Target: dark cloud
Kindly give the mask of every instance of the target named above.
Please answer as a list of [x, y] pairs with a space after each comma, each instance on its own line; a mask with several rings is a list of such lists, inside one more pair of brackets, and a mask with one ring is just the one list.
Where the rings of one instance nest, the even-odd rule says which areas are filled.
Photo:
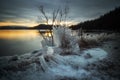
[[65, 0], [0, 0], [0, 21], [4, 21], [8, 20], [15, 21], [18, 19], [24, 19], [22, 20], [27, 21], [33, 19], [31, 20], [36, 20], [37, 16], [39, 16], [38, 6], [42, 5], [46, 7], [49, 15], [50, 11], [49, 9], [51, 9], [56, 8], [60, 6], [63, 6], [66, 2], [68, 3], [70, 7], [70, 15], [71, 17], [76, 19], [77, 21], [81, 21], [89, 19], [92, 19], [98, 17], [103, 14], [115, 8], [116, 7], [120, 6], [120, 0], [66, 0], [66, 1], [65, 3]]
[[75, 12], [74, 15], [77, 16], [83, 17], [87, 19], [91, 18], [95, 18], [113, 9], [116, 7], [120, 6], [120, 0], [70, 0], [71, 2], [72, 7], [71, 5], [73, 12]]

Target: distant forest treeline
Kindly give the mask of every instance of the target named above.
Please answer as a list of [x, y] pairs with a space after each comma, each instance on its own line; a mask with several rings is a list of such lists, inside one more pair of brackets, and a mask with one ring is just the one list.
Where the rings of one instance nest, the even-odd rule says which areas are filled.
[[117, 8], [112, 11], [108, 12], [108, 13], [103, 15], [96, 19], [88, 21], [83, 22], [76, 25], [71, 26], [70, 28], [72, 28], [74, 30], [80, 29], [82, 26], [82, 29], [89, 30], [105, 30], [116, 31], [120, 31], [120, 27], [119, 29], [120, 25], [120, 7]]

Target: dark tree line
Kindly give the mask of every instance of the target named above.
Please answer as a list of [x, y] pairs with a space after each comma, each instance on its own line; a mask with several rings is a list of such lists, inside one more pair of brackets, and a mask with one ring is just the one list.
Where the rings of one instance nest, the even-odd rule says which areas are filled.
[[82, 26], [82, 29], [89, 30], [105, 30], [116, 31], [120, 31], [120, 27], [119, 29], [120, 25], [120, 7], [119, 7], [115, 9], [114, 10], [107, 13], [103, 15], [96, 19], [88, 21], [83, 22], [76, 25], [71, 26], [70, 28], [74, 29], [72, 30], [80, 29]]

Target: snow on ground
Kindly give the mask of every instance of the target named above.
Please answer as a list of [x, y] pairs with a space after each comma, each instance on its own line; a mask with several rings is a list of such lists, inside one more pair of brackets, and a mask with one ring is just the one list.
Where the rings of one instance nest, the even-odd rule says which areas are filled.
[[[76, 41], [77, 41], [75, 37], [70, 35], [71, 31], [68, 29], [66, 30], [66, 29], [62, 27], [60, 28], [54, 28], [53, 32], [54, 36], [55, 46], [50, 46], [45, 44], [45, 41], [43, 41], [43, 49], [38, 50], [34, 51], [31, 53], [27, 53], [23, 55], [19, 56], [15, 55], [16, 56], [12, 56], [0, 57], [0, 80], [119, 80], [120, 78], [118, 77], [120, 74], [116, 72], [118, 70], [119, 72], [118, 66], [113, 61], [109, 60], [111, 57], [108, 58], [109, 53], [104, 50], [106, 50], [104, 47], [100, 48], [93, 48], [82, 50], [80, 50]], [[65, 42], [66, 40], [69, 42], [67, 46], [67, 48], [60, 48], [63, 38]], [[60, 31], [62, 31], [65, 29], [67, 32], [64, 34]], [[63, 55], [63, 53], [66, 54], [66, 52], [67, 54], [67, 55]], [[66, 36], [61, 36], [62, 34], [65, 35]], [[69, 55], [67, 51], [71, 53]], [[68, 47], [69, 45], [69, 49]]]
[[60, 80], [65, 78], [72, 79], [77, 79], [75, 80], [83, 79], [87, 78], [91, 76], [91, 72], [88, 71], [83, 68], [89, 64], [96, 63], [100, 60], [104, 59], [107, 55], [107, 53], [103, 50], [99, 48], [92, 48], [94, 49], [89, 49], [84, 51], [79, 55], [66, 55], [52, 54], [44, 54], [43, 55], [42, 50], [36, 51], [36, 53], [29, 53], [19, 56], [14, 56], [4, 57], [0, 58], [0, 80]]

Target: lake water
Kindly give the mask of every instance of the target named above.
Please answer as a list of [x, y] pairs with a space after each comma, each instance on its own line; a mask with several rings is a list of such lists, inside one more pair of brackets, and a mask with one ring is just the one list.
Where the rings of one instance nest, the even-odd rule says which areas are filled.
[[33, 52], [31, 51], [37, 50], [41, 48], [41, 43], [40, 43], [42, 39], [42, 38], [37, 30], [0, 30], [0, 56], [5, 56], [16, 55], [20, 55], [26, 53]]
[[[15, 55], [19, 55], [27, 53], [32, 52], [35, 50], [39, 50], [41, 47], [41, 43], [42, 37], [40, 35], [39, 31], [35, 30], [0, 30], [0, 56], [8, 56]], [[83, 34], [88, 36], [87, 37], [91, 36], [90, 37], [94, 38], [95, 35], [95, 37], [101, 34], [99, 33], [90, 33], [91, 35], [88, 35], [87, 34], [89, 34], [87, 32], [86, 34]], [[111, 37], [115, 36], [115, 34], [110, 34], [113, 36]]]

